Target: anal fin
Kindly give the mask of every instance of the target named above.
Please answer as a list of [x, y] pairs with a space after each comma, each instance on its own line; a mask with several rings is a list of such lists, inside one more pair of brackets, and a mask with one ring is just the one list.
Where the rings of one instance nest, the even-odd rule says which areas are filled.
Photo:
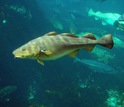
[[80, 50], [76, 50], [76, 51], [71, 52], [73, 53], [68, 54], [68, 56], [74, 58], [72, 57], [76, 57], [79, 51]]
[[90, 45], [83, 48], [84, 49], [89, 52], [90, 52], [94, 49], [95, 45]]

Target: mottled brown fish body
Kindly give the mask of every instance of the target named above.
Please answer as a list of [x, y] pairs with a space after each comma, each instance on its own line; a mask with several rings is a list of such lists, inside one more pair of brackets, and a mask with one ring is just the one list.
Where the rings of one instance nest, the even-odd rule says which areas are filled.
[[45, 60], [49, 60], [56, 59], [65, 55], [67, 55], [72, 52], [81, 48], [86, 48], [84, 47], [88, 46], [88, 44], [90, 45], [92, 44], [93, 46], [96, 41], [91, 41], [89, 38], [89, 40], [85, 38], [82, 38], [78, 39], [80, 38], [75, 38], [63, 36], [59, 36], [60, 35], [56, 36], [47, 37], [49, 36], [46, 37], [46, 36], [42, 38], [43, 37], [39, 38], [40, 45], [41, 51], [42, 49], [49, 50], [51, 53], [52, 51], [52, 54], [47, 56], [46, 54], [42, 54], [40, 57], [40, 59]]
[[113, 46], [113, 42], [112, 37], [109, 33], [109, 35], [106, 35], [98, 40], [97, 41], [93, 35], [94, 34], [90, 34], [84, 35], [85, 36], [79, 38], [79, 37], [73, 35], [68, 33], [57, 34], [56, 32], [51, 32], [47, 34], [45, 34], [45, 35], [28, 42], [28, 43], [22, 46], [14, 51], [13, 52], [14, 56], [20, 58], [26, 58], [37, 59], [39, 63], [43, 64], [42, 60], [53, 60], [61, 57], [67, 55], [71, 57], [72, 57], [76, 56], [77, 52], [81, 49], [84, 49], [91, 52], [95, 45], [101, 45], [110, 48], [114, 47]]

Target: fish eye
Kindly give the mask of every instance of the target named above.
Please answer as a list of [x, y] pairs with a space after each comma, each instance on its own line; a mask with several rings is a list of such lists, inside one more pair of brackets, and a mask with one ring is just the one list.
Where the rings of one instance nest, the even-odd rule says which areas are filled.
[[22, 51], [25, 51], [26, 49], [27, 48], [22, 48]]

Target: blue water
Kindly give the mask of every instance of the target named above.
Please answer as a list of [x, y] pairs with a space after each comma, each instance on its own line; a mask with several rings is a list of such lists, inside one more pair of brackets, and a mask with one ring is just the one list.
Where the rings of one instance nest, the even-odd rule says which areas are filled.
[[[45, 66], [39, 65], [36, 60], [22, 59], [15, 59], [13, 55], [12, 56], [12, 51], [25, 43], [46, 33], [51, 31], [55, 31], [59, 33], [72, 31], [77, 34], [84, 32], [90, 32], [96, 34], [100, 37], [107, 33], [111, 33], [114, 37], [114, 33], [123, 43], [124, 37], [124, 32], [116, 30], [113, 26], [107, 25], [108, 26], [103, 26], [100, 21], [96, 21], [93, 17], [88, 17], [87, 13], [90, 8], [92, 8], [96, 11], [124, 14], [123, 0], [107, 0], [103, 2], [92, 0], [33, 0], [0, 0], [0, 58], [0, 107], [119, 107], [123, 107], [122, 101], [124, 97], [122, 94], [124, 91], [124, 81], [123, 77], [124, 73], [123, 54], [124, 49], [123, 44], [114, 47], [110, 50], [103, 47], [97, 46], [96, 47], [93, 52], [88, 52], [81, 50], [78, 54], [78, 58], [85, 59], [98, 60], [113, 67], [118, 70], [118, 74], [114, 75], [109, 75], [102, 73], [98, 72], [94, 72], [95, 69], [91, 69], [87, 66], [80, 63], [74, 63], [74, 59], [66, 56], [56, 60], [52, 61], [44, 61]], [[121, 102], [115, 106], [106, 105], [108, 104], [106, 102], [109, 97], [108, 90], [113, 90], [118, 92], [121, 98]], [[1, 90], [6, 89], [8, 86], [17, 88], [5, 90], [6, 94]]]

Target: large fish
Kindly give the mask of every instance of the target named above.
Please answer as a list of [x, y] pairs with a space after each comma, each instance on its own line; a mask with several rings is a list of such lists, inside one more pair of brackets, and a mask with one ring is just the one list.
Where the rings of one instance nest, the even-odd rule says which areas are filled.
[[101, 20], [102, 21], [102, 25], [112, 25], [113, 26], [115, 21], [118, 20], [118, 19], [121, 15], [117, 13], [103, 13], [99, 11], [95, 12], [94, 11], [93, 9], [89, 9], [88, 14], [90, 16], [94, 16], [95, 18], [95, 20]]
[[92, 51], [95, 45], [101, 45], [103, 46], [111, 49], [113, 46], [113, 40], [111, 34], [106, 35], [102, 37], [98, 40], [96, 40], [93, 34], [87, 34], [81, 37], [78, 37], [69, 33], [66, 33], [58, 34], [55, 32], [50, 32], [42, 36], [30, 41], [17, 49], [13, 51], [14, 56], [18, 58], [25, 58], [36, 59], [40, 64], [44, 65], [43, 60], [54, 60], [64, 56], [67, 55], [71, 57], [75, 57], [80, 49], [84, 49], [88, 51]]

